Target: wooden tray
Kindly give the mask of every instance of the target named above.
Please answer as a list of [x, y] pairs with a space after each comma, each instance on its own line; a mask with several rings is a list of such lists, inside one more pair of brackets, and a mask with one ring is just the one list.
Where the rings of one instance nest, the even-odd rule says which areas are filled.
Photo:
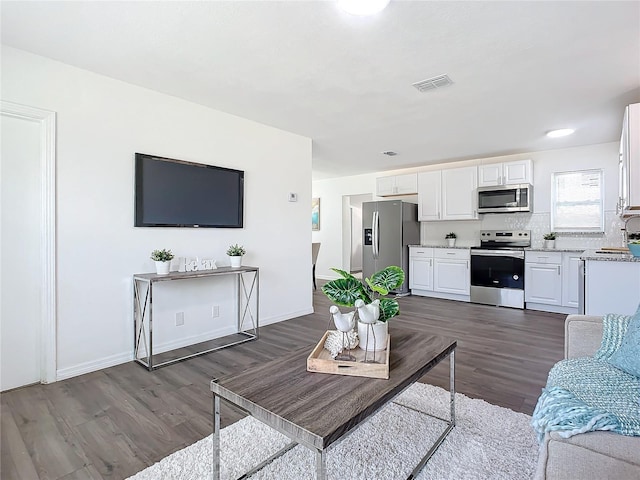
[[[385, 379], [389, 379], [389, 366], [390, 336], [388, 336], [386, 350], [375, 352], [375, 360], [382, 363], [363, 363], [365, 351], [357, 347], [350, 352], [356, 359], [356, 361], [340, 361], [332, 359], [328, 350], [324, 350], [324, 344], [328, 335], [332, 331], [327, 331], [311, 353], [307, 359], [307, 371], [312, 372], [374, 378]], [[368, 352], [367, 359], [373, 359], [373, 352]]]

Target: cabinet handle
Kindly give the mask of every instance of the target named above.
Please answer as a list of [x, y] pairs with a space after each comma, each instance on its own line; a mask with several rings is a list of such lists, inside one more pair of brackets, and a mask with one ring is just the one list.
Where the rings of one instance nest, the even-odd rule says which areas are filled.
[[447, 252], [447, 255], [455, 255], [455, 252]]
[[559, 276], [561, 273], [561, 268], [559, 264], [557, 267], [557, 272]]
[[468, 271], [469, 267], [469, 261], [466, 261], [466, 268]]
[[433, 259], [428, 259], [430, 260], [429, 264], [430, 262], [430, 267], [432, 267], [433, 266], [432, 261], [433, 263]]

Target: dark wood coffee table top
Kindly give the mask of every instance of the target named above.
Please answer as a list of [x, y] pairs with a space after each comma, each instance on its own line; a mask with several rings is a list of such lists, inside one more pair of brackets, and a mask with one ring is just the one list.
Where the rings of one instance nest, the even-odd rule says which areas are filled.
[[309, 346], [242, 373], [211, 382], [212, 392], [249, 412], [253, 416], [276, 429], [288, 434], [297, 441], [312, 448], [323, 450], [365, 420], [406, 388], [417, 381], [455, 349], [457, 341], [419, 332], [391, 327], [390, 376], [389, 380], [306, 372], [306, 360], [314, 345]]

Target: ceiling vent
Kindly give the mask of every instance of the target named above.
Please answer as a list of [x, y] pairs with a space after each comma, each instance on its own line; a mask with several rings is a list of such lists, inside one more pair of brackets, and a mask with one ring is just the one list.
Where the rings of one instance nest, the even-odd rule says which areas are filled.
[[434, 90], [451, 85], [453, 83], [449, 76], [444, 74], [432, 78], [417, 82], [412, 84], [415, 88], [421, 92], [431, 91]]
[[382, 152], [383, 155], [392, 156], [396, 156], [397, 154], [397, 152], [391, 151], [386, 151]]

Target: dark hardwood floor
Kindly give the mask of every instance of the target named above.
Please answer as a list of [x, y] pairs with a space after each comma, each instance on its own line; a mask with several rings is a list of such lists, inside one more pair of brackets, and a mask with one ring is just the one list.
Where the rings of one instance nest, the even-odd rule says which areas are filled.
[[[210, 382], [212, 378], [241, 371], [297, 348], [317, 343], [328, 324], [330, 302], [318, 289], [314, 295], [315, 314], [264, 327], [258, 340], [149, 372], [132, 362], [48, 385], [37, 385], [14, 390], [1, 395], [1, 438], [0, 476], [3, 480], [18, 479], [120, 479], [125, 478], [211, 433], [212, 425]], [[389, 329], [392, 336], [394, 325], [458, 339], [456, 358], [456, 388], [458, 392], [518, 411], [531, 414], [550, 367], [563, 356], [563, 315], [477, 305], [445, 300], [409, 296], [400, 299], [401, 315], [393, 319]], [[448, 362], [442, 362], [421, 381], [448, 388]], [[238, 420], [241, 415], [223, 406], [223, 426]]]

